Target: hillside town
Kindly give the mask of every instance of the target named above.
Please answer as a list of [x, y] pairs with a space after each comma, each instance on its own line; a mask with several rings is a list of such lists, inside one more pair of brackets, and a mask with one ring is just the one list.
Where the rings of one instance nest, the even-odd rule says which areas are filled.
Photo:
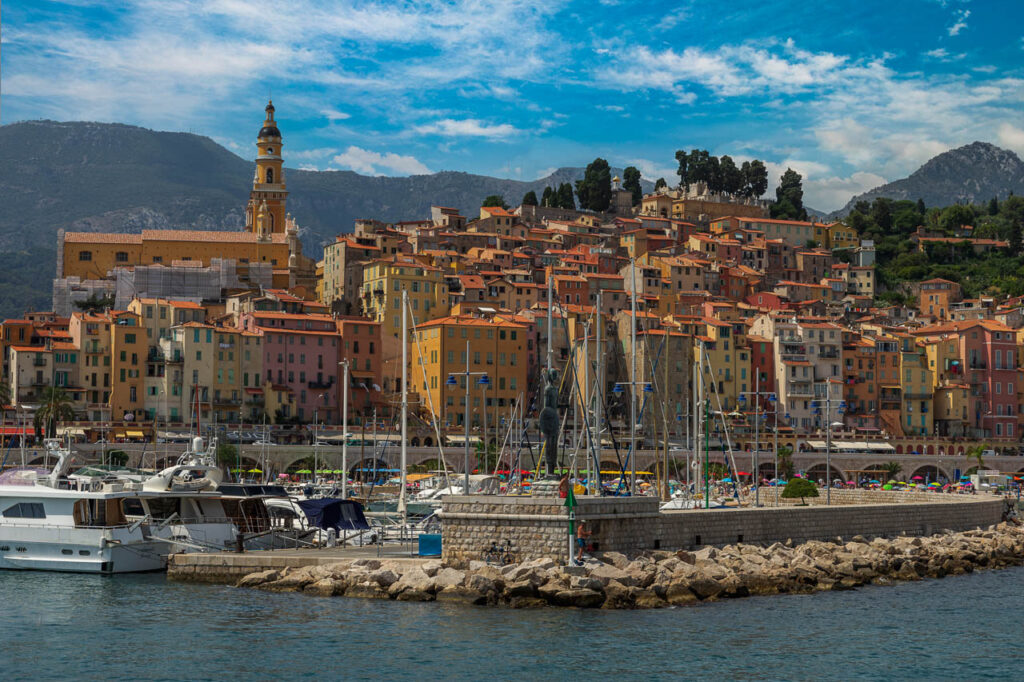
[[[59, 422], [55, 432], [85, 440], [152, 440], [195, 424], [266, 425], [293, 442], [306, 442], [310, 425], [335, 433], [343, 421], [364, 430], [393, 422], [403, 391], [415, 416], [413, 444], [431, 445], [434, 429], [453, 444], [469, 424], [473, 439], [501, 445], [511, 418], [529, 427], [541, 406], [545, 366], [556, 368], [567, 430], [579, 430], [585, 414], [597, 412], [604, 445], [628, 432], [633, 409], [640, 447], [658, 447], [669, 434], [680, 439], [693, 416], [695, 372], [704, 372], [705, 396], [728, 429], [732, 446], [749, 450], [757, 437], [799, 449], [832, 436], [863, 444], [884, 443], [895, 453], [962, 454], [977, 442], [1014, 455], [1024, 415], [1021, 402], [1024, 301], [1002, 297], [965, 298], [958, 283], [937, 278], [913, 284], [912, 305], [887, 305], [876, 299], [875, 245], [844, 223], [769, 219], [769, 201], [710, 190], [699, 184], [638, 194], [613, 177], [607, 211], [578, 210], [529, 202], [465, 208], [432, 206], [417, 220], [388, 223], [369, 216], [325, 246], [318, 262], [303, 253], [301, 219], [288, 214], [282, 135], [271, 103], [257, 135], [255, 166], [244, 231], [143, 230], [138, 233], [61, 232], [52, 311], [30, 311], [0, 324], [6, 437], [34, 433], [41, 422]], [[408, 386], [401, 385], [401, 332], [408, 313]], [[920, 246], [943, 239], [920, 229], [914, 238]], [[975, 249], [1005, 248], [1007, 243], [977, 238]]]

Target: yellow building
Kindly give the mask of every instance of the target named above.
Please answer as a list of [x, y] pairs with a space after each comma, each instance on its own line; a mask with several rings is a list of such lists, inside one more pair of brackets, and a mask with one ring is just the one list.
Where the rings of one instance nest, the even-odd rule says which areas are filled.
[[[487, 422], [493, 428], [498, 410], [503, 415], [515, 400], [526, 395], [529, 363], [526, 325], [467, 317], [444, 317], [420, 325], [410, 340], [418, 347], [410, 351], [409, 389], [419, 394], [420, 413], [428, 415], [431, 403], [442, 424], [453, 426], [464, 425], [466, 378], [464, 374], [468, 361], [469, 372], [486, 372], [490, 381], [486, 394], [486, 403], [492, 410]], [[471, 424], [480, 424], [483, 419], [483, 391], [478, 376], [470, 377], [471, 404], [469, 409]], [[457, 386], [446, 385], [449, 375], [455, 376]]]
[[143, 374], [147, 350], [147, 339], [139, 315], [126, 311], [110, 311], [106, 316], [109, 321], [110, 339], [111, 385], [109, 400], [111, 418], [116, 421], [122, 420], [129, 421], [144, 419], [144, 378]]
[[411, 258], [396, 255], [390, 258], [371, 261], [363, 266], [362, 301], [363, 315], [382, 324], [382, 334], [397, 337], [401, 329], [401, 312], [402, 291], [407, 291], [412, 312], [417, 324], [447, 315], [449, 310], [448, 301], [448, 288], [438, 268], [425, 265]]
[[694, 341], [694, 351], [699, 359], [705, 387], [705, 397], [710, 398], [713, 409], [718, 409], [718, 401], [721, 400], [721, 409], [727, 411], [734, 409], [738, 404], [738, 398], [742, 393], [753, 390], [753, 383], [750, 377], [750, 354], [744, 334], [736, 332], [744, 327], [744, 323], [731, 323], [709, 318], [703, 318], [706, 334]]
[[58, 236], [58, 278], [78, 277], [82, 280], [107, 280], [113, 268], [158, 265], [171, 266], [177, 262], [199, 263], [209, 267], [213, 258], [235, 260], [239, 279], [247, 281], [251, 264], [259, 263], [270, 267], [274, 288], [301, 289], [306, 297], [311, 298], [315, 290], [315, 262], [303, 255], [297, 224], [287, 216], [285, 205], [288, 192], [284, 183], [280, 133], [273, 118], [273, 105], [268, 103], [267, 118], [257, 137], [256, 167], [249, 201], [246, 208], [246, 231], [146, 230], [136, 234], [78, 232], [60, 232]]
[[815, 224], [815, 240], [822, 247], [828, 249], [840, 249], [855, 248], [860, 244], [856, 230], [840, 222], [835, 222], [828, 224]]
[[80, 350], [79, 357], [81, 364], [79, 373], [81, 385], [84, 390], [80, 406], [92, 421], [110, 420], [111, 416], [109, 405], [111, 385], [110, 322], [108, 316], [79, 312], [74, 312], [69, 321], [69, 332], [76, 347]]
[[933, 387], [934, 383], [933, 371], [929, 368], [929, 358], [925, 349], [917, 346], [913, 337], [898, 335], [900, 346], [900, 383], [902, 394], [901, 423], [904, 433], [908, 435], [934, 435]]

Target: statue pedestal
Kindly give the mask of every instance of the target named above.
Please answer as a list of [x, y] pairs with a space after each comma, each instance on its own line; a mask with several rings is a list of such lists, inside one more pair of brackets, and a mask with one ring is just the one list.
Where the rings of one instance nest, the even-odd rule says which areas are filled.
[[559, 497], [559, 487], [560, 481], [557, 479], [543, 479], [534, 481], [531, 487], [531, 497]]

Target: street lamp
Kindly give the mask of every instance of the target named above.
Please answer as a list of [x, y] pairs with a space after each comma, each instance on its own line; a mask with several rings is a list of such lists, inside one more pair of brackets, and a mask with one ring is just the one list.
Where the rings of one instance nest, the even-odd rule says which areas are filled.
[[[458, 385], [456, 375], [465, 376], [464, 434], [465, 436], [464, 451], [464, 487], [463, 494], [468, 495], [470, 490], [469, 469], [469, 433], [470, 411], [470, 378], [474, 376], [481, 377], [487, 377], [487, 372], [471, 372], [469, 369], [469, 343], [467, 340], [466, 349], [466, 369], [462, 372], [450, 374], [446, 382], [446, 386], [454, 387]], [[488, 378], [488, 385], [490, 381]]]

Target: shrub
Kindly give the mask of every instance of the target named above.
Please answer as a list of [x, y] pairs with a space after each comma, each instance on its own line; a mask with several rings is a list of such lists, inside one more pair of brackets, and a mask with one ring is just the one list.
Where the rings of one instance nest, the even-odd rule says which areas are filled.
[[816, 485], [807, 479], [799, 478], [792, 478], [787, 483], [781, 495], [785, 499], [790, 499], [801, 498], [801, 504], [805, 504], [804, 497], [818, 497], [819, 493]]

